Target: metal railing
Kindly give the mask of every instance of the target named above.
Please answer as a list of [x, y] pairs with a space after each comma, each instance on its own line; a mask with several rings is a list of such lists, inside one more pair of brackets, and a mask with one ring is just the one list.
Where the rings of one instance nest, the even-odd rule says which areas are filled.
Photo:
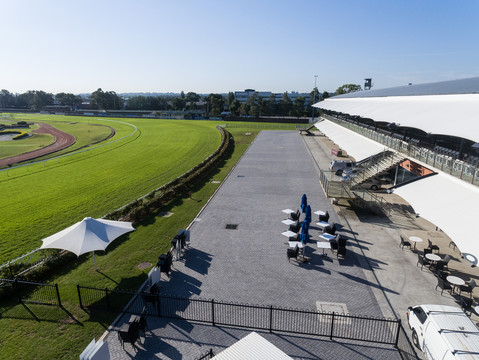
[[206, 353], [195, 359], [196, 360], [202, 360], [209, 359], [213, 358], [215, 354], [214, 355], [213, 349], [210, 348]]
[[331, 339], [348, 339], [367, 342], [397, 345], [399, 336], [400, 320], [369, 317], [335, 313], [327, 313], [309, 310], [285, 308], [272, 306], [253, 305], [195, 298], [186, 298], [163, 295], [153, 295], [146, 293], [130, 291], [102, 289], [77, 285], [81, 308], [140, 314], [146, 305], [149, 315], [212, 324], [278, 332], [329, 337]]
[[57, 284], [50, 284], [19, 280], [15, 279], [0, 279], [0, 287], [2, 291], [2, 297], [9, 298], [16, 296], [20, 302], [62, 306], [60, 296], [59, 289]]
[[322, 117], [344, 127], [382, 144], [407, 156], [415, 159], [432, 166], [451, 175], [473, 184], [479, 187], [479, 165], [473, 164], [467, 162], [442, 153], [441, 152], [418, 146], [412, 142], [408, 142], [363, 126], [351, 122], [335, 116], [323, 114]]
[[399, 328], [396, 346], [402, 359], [405, 360], [415, 360], [419, 359], [415, 348], [411, 342], [402, 325], [400, 325]]
[[8, 274], [13, 277], [20, 274], [25, 271], [46, 261], [51, 260], [58, 258], [62, 254], [62, 250], [54, 249], [44, 249], [38, 248], [3, 264], [0, 267], [0, 272], [2, 269], [4, 273], [9, 271], [8, 268], [11, 267], [11, 274]]
[[225, 128], [244, 128], [261, 129], [282, 130], [296, 130], [296, 124], [292, 123], [276, 124], [262, 124], [242, 123], [228, 123], [230, 124], [225, 124], [219, 125]]

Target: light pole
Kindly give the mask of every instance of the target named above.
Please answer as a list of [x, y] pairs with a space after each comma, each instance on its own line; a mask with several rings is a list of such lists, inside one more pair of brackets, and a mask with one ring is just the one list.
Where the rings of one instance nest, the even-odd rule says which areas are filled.
[[313, 90], [313, 100], [311, 105], [312, 111], [312, 118], [311, 123], [314, 123], [314, 109], [313, 105], [315, 101], [316, 93], [317, 79], [318, 75], [314, 75], [315, 79], [315, 86]]

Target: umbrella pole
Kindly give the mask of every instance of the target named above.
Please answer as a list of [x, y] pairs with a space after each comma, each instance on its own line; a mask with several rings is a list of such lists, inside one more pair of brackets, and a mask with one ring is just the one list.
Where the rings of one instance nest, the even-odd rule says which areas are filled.
[[96, 272], [97, 270], [97, 268], [95, 254], [93, 250], [93, 254], [94, 268]]

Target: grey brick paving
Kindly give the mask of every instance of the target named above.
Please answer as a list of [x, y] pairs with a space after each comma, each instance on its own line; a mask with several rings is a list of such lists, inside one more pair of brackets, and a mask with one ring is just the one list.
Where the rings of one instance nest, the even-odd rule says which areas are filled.
[[[287, 238], [280, 234], [288, 228], [280, 222], [288, 216], [280, 211], [285, 208], [298, 209], [303, 192], [307, 194], [312, 210], [328, 210], [331, 214], [331, 221], [339, 222], [339, 218], [322, 191], [311, 157], [300, 135], [296, 132], [262, 131], [221, 187], [191, 227], [191, 241], [181, 261], [175, 262], [171, 279], [162, 283], [162, 293], [183, 296], [196, 296], [211, 299], [316, 310], [316, 301], [344, 303], [352, 315], [383, 316], [371, 289], [378, 286], [367, 280], [361, 264], [365, 264], [358, 249], [360, 242], [349, 241], [346, 259], [337, 259], [335, 255], [321, 256], [322, 251], [315, 246], [320, 230], [314, 226], [315, 214], [310, 232], [311, 239], [304, 254], [311, 259], [307, 264], [289, 263], [286, 257]], [[147, 333], [144, 345], [139, 344], [139, 349], [135, 354], [129, 344], [125, 345], [126, 350], [121, 349], [114, 332], [108, 338], [112, 359], [137, 358], [193, 359], [211, 347], [217, 350], [228, 346], [246, 335], [249, 331], [166, 321], [152, 318], [148, 322], [154, 333]], [[323, 359], [399, 358], [398, 354], [389, 347], [374, 346], [307, 337], [266, 334], [266, 338], [295, 359]], [[225, 230], [225, 224], [238, 224], [238, 230]], [[343, 234], [348, 236], [348, 230], [344, 227]]]

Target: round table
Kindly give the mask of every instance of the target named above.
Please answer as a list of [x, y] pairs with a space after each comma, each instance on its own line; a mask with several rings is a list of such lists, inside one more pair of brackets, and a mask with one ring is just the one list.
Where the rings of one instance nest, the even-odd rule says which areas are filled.
[[465, 281], [459, 277], [453, 276], [449, 275], [451, 276], [447, 276], [446, 279], [449, 283], [453, 285], [453, 293], [457, 286], [460, 286], [465, 285]]
[[424, 240], [416, 236], [410, 236], [409, 239], [410, 241], [414, 242], [414, 250], [416, 250], [416, 243], [420, 242], [424, 242], [422, 241]]
[[442, 259], [441, 258], [441, 257], [435, 254], [429, 253], [425, 255], [426, 258], [431, 261], [436, 262]]

